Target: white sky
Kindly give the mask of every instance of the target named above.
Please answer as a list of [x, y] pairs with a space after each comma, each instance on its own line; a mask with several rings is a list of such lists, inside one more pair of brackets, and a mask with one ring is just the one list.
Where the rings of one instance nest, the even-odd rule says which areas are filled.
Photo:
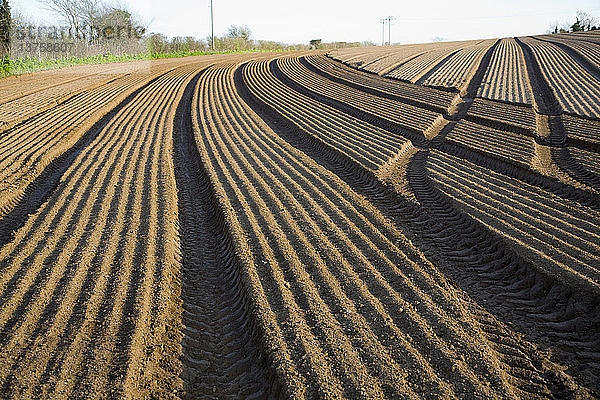
[[[339, 41], [370, 41], [381, 44], [382, 36], [381, 18], [392, 15], [396, 18], [392, 23], [392, 43], [413, 43], [428, 42], [437, 37], [449, 40], [462, 40], [497, 37], [520, 36], [544, 33], [555, 21], [574, 21], [576, 10], [585, 10], [600, 19], [600, 0], [524, 0], [492, 1], [488, 0], [362, 1], [343, 1], [303, 0], [294, 2], [271, 0], [213, 0], [215, 23], [215, 35], [222, 35], [230, 25], [248, 25], [253, 33], [253, 38], [290, 43], [308, 43], [310, 39], [321, 38], [324, 42]], [[118, 0], [150, 23], [149, 31], [162, 33], [168, 36], [192, 36], [203, 38], [210, 34], [210, 0]], [[11, 5], [35, 20], [47, 24], [56, 23], [56, 18], [36, 0], [12, 0]]]

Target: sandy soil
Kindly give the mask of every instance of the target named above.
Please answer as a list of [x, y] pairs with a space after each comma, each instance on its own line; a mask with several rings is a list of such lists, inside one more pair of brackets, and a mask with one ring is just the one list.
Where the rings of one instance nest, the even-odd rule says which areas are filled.
[[[524, 38], [453, 43], [441, 45], [340, 50], [326, 56], [323, 52], [223, 55], [66, 68], [0, 80], [0, 397], [9, 399], [136, 398], [364, 398], [592, 398], [600, 396], [600, 183], [595, 61], [586, 50], [591, 38], [558, 40]], [[391, 77], [378, 76], [368, 65]]]

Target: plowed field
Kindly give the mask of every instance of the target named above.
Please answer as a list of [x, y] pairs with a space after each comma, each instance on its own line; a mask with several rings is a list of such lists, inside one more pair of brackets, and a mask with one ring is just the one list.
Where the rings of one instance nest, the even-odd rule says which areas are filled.
[[520, 38], [296, 53], [223, 55], [69, 68], [0, 79], [0, 399], [136, 398], [349, 398], [471, 398], [595, 398], [600, 396], [600, 82], [597, 35], [589, 33]]

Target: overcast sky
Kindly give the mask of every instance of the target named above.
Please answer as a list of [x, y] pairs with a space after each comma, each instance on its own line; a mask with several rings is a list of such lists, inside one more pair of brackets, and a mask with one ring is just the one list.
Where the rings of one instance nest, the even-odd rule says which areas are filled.
[[[253, 33], [253, 38], [278, 41], [288, 43], [306, 43], [312, 39], [319, 38], [326, 42], [335, 41], [369, 41], [380, 43], [382, 39], [381, 17], [392, 16], [396, 19], [391, 24], [392, 43], [414, 43], [429, 42], [436, 38], [456, 40], [529, 35], [544, 33], [555, 21], [573, 21], [577, 10], [584, 10], [600, 18], [600, 0], [506, 0], [502, 1], [476, 0], [373, 1], [313, 0], [292, 1], [270, 0], [213, 0], [214, 12], [215, 34], [221, 36], [231, 24], [249, 26]], [[149, 25], [149, 31], [162, 33], [168, 36], [185, 36], [206, 37], [210, 32], [210, 0], [118, 0], [141, 16]], [[12, 6], [37, 21], [47, 24], [56, 23], [56, 19], [36, 0], [11, 0]]]

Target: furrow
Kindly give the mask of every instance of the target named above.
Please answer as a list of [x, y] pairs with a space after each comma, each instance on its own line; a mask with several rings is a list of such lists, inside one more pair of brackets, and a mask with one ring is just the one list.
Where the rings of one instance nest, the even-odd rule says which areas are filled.
[[[1, 190], [3, 194], [0, 204], [0, 217], [2, 217], [1, 239], [3, 243], [9, 240], [10, 233], [18, 228], [26, 216], [34, 211], [44, 200], [56, 184], [59, 178], [79, 151], [87, 144], [100, 127], [115, 114], [111, 111], [125, 104], [157, 75], [166, 72], [158, 70], [154, 76], [150, 75], [140, 78], [132, 78], [128, 81], [117, 81], [89, 93], [85, 92], [68, 102], [49, 113], [44, 113], [10, 134], [23, 141], [20, 149], [11, 152], [6, 163], [7, 168], [0, 173], [3, 178]], [[33, 146], [25, 145], [28, 133], [34, 133], [39, 143]], [[39, 126], [48, 127], [41, 130]]]
[[489, 48], [496, 48], [498, 40], [487, 40], [477, 44], [461, 49], [449, 56], [425, 76], [420, 79], [417, 83], [433, 87], [448, 89], [456, 89], [463, 97], [467, 92], [467, 88]]
[[532, 102], [532, 92], [526, 80], [526, 67], [523, 52], [517, 43], [514, 38], [505, 38], [500, 40], [498, 47], [494, 51], [489, 67], [486, 71], [483, 79], [477, 93], [478, 97], [482, 97], [514, 104], [519, 104], [530, 105]]
[[430, 51], [423, 54], [408, 61], [384, 75], [388, 77], [411, 83], [416, 83], [430, 72], [433, 73], [435, 67], [441, 64], [442, 61], [463, 48], [473, 44], [472, 40], [471, 42], [459, 42], [439, 44]]
[[[537, 81], [546, 80], [542, 85], [540, 94], [545, 97], [547, 112], [541, 112], [556, 115], [559, 110], [596, 119], [600, 118], [598, 107], [600, 95], [600, 91], [597, 78], [592, 75], [575, 60], [556, 45], [533, 38], [516, 39], [524, 50], [527, 62], [533, 62], [527, 59], [535, 59], [533, 71], [538, 76]], [[554, 95], [559, 108], [553, 105]]]
[[[586, 239], [591, 233], [587, 231], [579, 231], [578, 227], [573, 225], [562, 225], [567, 217], [558, 211], [561, 207], [557, 205], [551, 214], [544, 214], [536, 204], [534, 195], [531, 199], [526, 197], [518, 201], [512, 200], [516, 197], [509, 198], [507, 193], [501, 185], [496, 186], [491, 183], [489, 177], [485, 182], [470, 174], [460, 174], [449, 165], [438, 161], [435, 174], [432, 178], [438, 185], [443, 185], [443, 192], [464, 204], [468, 204], [475, 210], [482, 214], [487, 214], [486, 222], [492, 220], [500, 226], [495, 230], [505, 232], [506, 237], [519, 239], [546, 254], [548, 261], [562, 264], [561, 268], [572, 271], [582, 269], [581, 274], [590, 277], [592, 282], [596, 281], [594, 265], [598, 263], [596, 244]], [[529, 201], [535, 207], [527, 207], [523, 201]], [[469, 178], [469, 188], [461, 184]], [[494, 210], [493, 215], [484, 210]]]
[[[4, 212], [0, 221], [0, 247], [10, 241], [14, 232], [25, 223], [30, 214], [34, 213], [47, 199], [59, 183], [61, 177], [73, 163], [76, 157], [96, 138], [99, 133], [119, 111], [132, 101], [132, 99], [160, 77], [155, 77], [143, 86], [140, 87], [126, 97], [81, 135], [77, 141], [53, 160], [50, 155], [46, 156], [38, 167], [45, 167], [29, 184], [22, 184], [20, 190], [15, 191], [11, 200], [10, 195], [5, 206]], [[58, 154], [61, 149], [55, 149]]]
[[228, 55], [76, 67], [0, 79], [0, 387], [0, 397], [10, 399], [57, 398], [407, 398], [595, 398], [600, 392], [600, 244], [600, 154], [597, 34], [585, 33], [544, 36], [308, 52]]
[[[170, 283], [176, 278], [173, 248], [160, 243], [173, 241], [176, 234], [167, 196], [173, 196], [174, 187], [169, 184], [169, 172], [162, 163], [168, 161], [163, 125], [181, 87], [196, 69], [183, 68], [158, 77], [140, 91], [114, 115], [87, 147], [83, 148], [48, 201], [18, 232], [14, 240], [2, 248], [2, 258], [12, 268], [3, 270], [3, 280], [10, 278], [10, 270], [22, 269], [25, 274], [16, 280], [17, 288], [6, 293], [2, 313], [6, 341], [2, 345], [7, 362], [3, 363], [3, 392], [22, 398], [103, 392], [127, 394], [136, 397], [145, 393], [171, 393], [178, 388], [177, 371], [168, 368], [167, 363], [177, 357], [163, 352], [176, 349], [176, 342], [164, 332], [174, 321], [177, 298]], [[54, 237], [55, 246], [45, 247], [41, 253], [34, 250], [49, 238], [49, 233]], [[114, 306], [110, 311], [104, 307], [107, 301]], [[46, 357], [40, 358], [38, 350], [42, 348]], [[57, 226], [49, 232], [46, 227]]]
[[[279, 65], [279, 60], [273, 60], [269, 65], [271, 71], [279, 80], [292, 89], [338, 110], [406, 138], [423, 145], [428, 141], [424, 132], [438, 120], [443, 118], [440, 114], [436, 115], [429, 111], [420, 109], [383, 99], [379, 102], [384, 102], [388, 105], [378, 109], [375, 105], [366, 106], [373, 111], [366, 111], [362, 108], [370, 103], [356, 92], [353, 97], [345, 95], [349, 89], [343, 89], [338, 87], [338, 91], [324, 94], [326, 86], [319, 89], [307, 83], [301, 84], [291, 78], [300, 79], [292, 72], [297, 69], [300, 62], [291, 63], [293, 69], [285, 73]], [[396, 121], [393, 116], [382, 116], [378, 110], [391, 108], [389, 107], [398, 107], [398, 115], [402, 113], [404, 122]], [[408, 111], [400, 112], [401, 108], [410, 108], [413, 112]], [[418, 122], [416, 125], [408, 121], [416, 118]], [[377, 99], [374, 95], [369, 97]]]
[[319, 138], [346, 153], [371, 170], [376, 170], [398, 151], [405, 139], [363, 122], [339, 113], [337, 110], [317, 102], [302, 94], [291, 91], [270, 72], [266, 61], [259, 64], [250, 63], [243, 68], [245, 78], [248, 82], [250, 90], [255, 94], [264, 93], [261, 97], [270, 105], [285, 113], [288, 118], [293, 120], [307, 129], [311, 126], [319, 126], [314, 131], [319, 133]]
[[[283, 58], [278, 60], [282, 71], [291, 79], [307, 89], [318, 92], [336, 101], [347, 104], [354, 108], [390, 121], [404, 127], [404, 129], [425, 135], [430, 127], [442, 118], [439, 113], [420, 108], [400, 102], [390, 101], [383, 97], [366, 95], [364, 91], [354, 89], [322, 77], [316, 73], [303, 56], [299, 59], [293, 58]], [[386, 110], [385, 114], [380, 113], [382, 109]], [[367, 102], [364, 97], [370, 98]]]
[[313, 71], [332, 81], [381, 97], [383, 97], [440, 113], [447, 113], [450, 106], [454, 99], [454, 95], [449, 93], [417, 86], [369, 75], [348, 67], [342, 64], [334, 63], [323, 56], [307, 56], [302, 59], [306, 61], [304, 64]]
[[223, 228], [217, 204], [205, 172], [194, 140], [192, 118], [192, 104], [200, 74], [189, 83], [176, 115], [177, 124], [174, 138], [175, 148], [174, 152], [178, 192], [182, 261], [183, 334], [183, 377], [186, 396], [190, 398], [208, 398], [217, 395], [221, 398], [264, 397], [270, 392], [267, 378], [261, 362], [260, 345], [256, 343], [257, 339], [252, 333], [253, 323], [249, 314], [250, 302], [242, 288], [239, 267], [236, 263], [230, 240]]
[[[536, 186], [546, 191], [595, 210], [600, 210], [600, 200], [596, 194], [587, 187], [580, 184], [572, 179], [564, 179], [561, 174], [556, 172], [557, 166], [551, 159], [551, 150], [549, 146], [544, 146], [534, 143], [534, 156], [532, 160], [532, 167], [523, 168], [516, 164], [511, 164], [496, 158], [492, 158], [487, 154], [472, 148], [466, 149], [447, 140], [438, 149], [449, 155], [454, 156], [484, 168], [530, 185]], [[540, 173], [531, 173], [533, 169]], [[552, 164], [547, 166], [549, 159]], [[558, 174], [562, 179], [556, 178]], [[547, 152], [542, 151], [544, 148]]]
[[[344, 280], [340, 280], [345, 275], [351, 272], [351, 271], [347, 266], [344, 273], [344, 269], [338, 270], [343, 265], [345, 258], [341, 252], [342, 256], [338, 255], [336, 257], [336, 253], [335, 249], [338, 248], [342, 251], [346, 252], [351, 249], [345, 250], [350, 244], [352, 242], [347, 242], [344, 246], [339, 245], [334, 247], [326, 244], [332, 239], [327, 239], [332, 234], [328, 234], [321, 239], [322, 243], [318, 248], [323, 248], [317, 253], [315, 253], [316, 248], [313, 251], [313, 245], [311, 245], [304, 239], [301, 238], [308, 233], [311, 235], [318, 234], [319, 231], [323, 232], [324, 235], [328, 230], [323, 230], [326, 226], [322, 226], [323, 222], [319, 222], [320, 219], [325, 218], [325, 215], [318, 217], [320, 212], [316, 209], [312, 212], [308, 211], [308, 215], [314, 215], [315, 220], [312, 223], [311, 220], [307, 220], [309, 226], [303, 229], [308, 229], [308, 232], [301, 234], [302, 230], [302, 225], [296, 225], [293, 218], [289, 218], [293, 216], [286, 216], [286, 212], [284, 210], [283, 218], [280, 223], [285, 223], [284, 227], [289, 225], [289, 227], [283, 231], [288, 232], [285, 236], [291, 245], [295, 247], [294, 243], [298, 240], [300, 240], [300, 243], [306, 243], [300, 248], [307, 248], [300, 252], [296, 251], [295, 254], [301, 257], [305, 257], [311, 253], [313, 253], [311, 257], [315, 259], [315, 261], [303, 264], [307, 267], [314, 264], [314, 262], [317, 261], [317, 266], [320, 265], [320, 270], [318, 269], [314, 272], [305, 277], [304, 280], [310, 276], [315, 277], [311, 279], [324, 279], [321, 284], [314, 287], [315, 283], [309, 284], [310, 280], [303, 282], [303, 290], [304, 294], [297, 292], [295, 287], [297, 280], [305, 273], [298, 272], [299, 276], [289, 275], [288, 279], [290, 290], [293, 290], [294, 295], [300, 302], [295, 304], [301, 305], [306, 304], [304, 307], [314, 304], [314, 305], [310, 307], [328, 307], [326, 308], [322, 308], [322, 313], [321, 318], [335, 318], [331, 321], [335, 323], [336, 317], [338, 320], [337, 324], [342, 324], [342, 327], [348, 323], [343, 320], [348, 319], [356, 321], [351, 325], [356, 325], [357, 328], [364, 325], [365, 322], [361, 322], [361, 316], [364, 313], [359, 313], [360, 308], [355, 309], [355, 308], [351, 306], [352, 302], [352, 297], [344, 299], [344, 297], [348, 295], [353, 292], [347, 292], [348, 294], [344, 295], [344, 291], [340, 292], [339, 290], [343, 289], [347, 284], [343, 284]], [[266, 185], [261, 189], [260, 186], [255, 189], [254, 185], [258, 184], [260, 182], [256, 182], [248, 189], [252, 192], [255, 190], [261, 190], [252, 195], [260, 203], [264, 201], [264, 205], [256, 210], [262, 210], [269, 207], [269, 203], [273, 201], [277, 204], [276, 197], [273, 197], [274, 193], [269, 195], [270, 190], [268, 188], [272, 187], [274, 188], [278, 187], [274, 184], [270, 185]], [[300, 197], [295, 201], [296, 196], [302, 196], [302, 192], [297, 190], [293, 191], [299, 194], [293, 197], [289, 195], [285, 195], [285, 189], [279, 196], [285, 196], [286, 201], [293, 205], [294, 204], [298, 204], [293, 208], [297, 208], [298, 211], [294, 211], [294, 215], [298, 215], [294, 218], [299, 219], [301, 215], [305, 215], [307, 211], [302, 212], [302, 209], [306, 210], [310, 210], [312, 208], [306, 208], [309, 204], [301, 205], [304, 203], [296, 203], [300, 201]], [[341, 375], [338, 375], [342, 380], [340, 384], [347, 390], [352, 390], [348, 393], [352, 393], [357, 390], [356, 383], [352, 383], [352, 380], [349, 381], [348, 379], [353, 379], [351, 374], [350, 376], [345, 375], [353, 371], [347, 370], [346, 372]], [[258, 158], [257, 161], [251, 162], [250, 161], [233, 163], [234, 168], [247, 168], [250, 173], [252, 169], [248, 169], [253, 165], [259, 166], [258, 159], [259, 160], [266, 160], [263, 162], [267, 162], [270, 158], [267, 158], [265, 153], [265, 156]], [[322, 337], [317, 328], [321, 323], [326, 323], [327, 319], [325, 319], [321, 322], [314, 321], [318, 324], [311, 329], [317, 337], [315, 338], [320, 338], [320, 340], [327, 339]], [[334, 353], [328, 353], [331, 360], [334, 366], [344, 358], [340, 359], [338, 358], [342, 355]], [[243, 135], [243, 132], [247, 132], [249, 129], [235, 129], [229, 128], [228, 131], [233, 132], [238, 132], [239, 135]], [[264, 174], [259, 174], [255, 175], [256, 179], [265, 176], [261, 179], [265, 179], [269, 176], [266, 169]], [[240, 137], [237, 143], [249, 143], [246, 145], [250, 146], [251, 142], [247, 141], [251, 139], [251, 137], [245, 140]], [[310, 297], [305, 300], [301, 301], [303, 297], [309, 295], [313, 290], [317, 290], [311, 296], [317, 296], [312, 299]], [[293, 238], [289, 235], [292, 233], [288, 230], [290, 229], [294, 232], [298, 232], [297, 239], [291, 240]], [[332, 325], [332, 331], [330, 327], [330, 335], [334, 335], [337, 329], [333, 327], [336, 325]], [[340, 267], [336, 267], [336, 263], [332, 263], [333, 259], [339, 260], [338, 263], [342, 263]], [[282, 189], [277, 189], [278, 191], [283, 190], [283, 187], [290, 187], [290, 191], [294, 187], [287, 184], [282, 187]], [[343, 373], [341, 371], [334, 369], [331, 373], [338, 374]], [[333, 348], [327, 348], [327, 345], [324, 350], [330, 352], [336, 350]], [[315, 198], [313, 194], [313, 196], [307, 196], [306, 200], [319, 198], [320, 196]], [[286, 166], [279, 161], [272, 165]], [[365, 332], [361, 335], [367, 334], [369, 330], [364, 331], [364, 329], [367, 329], [368, 325], [361, 329]], [[338, 311], [335, 313], [331, 315], [332, 311], [324, 311], [328, 308], [331, 310]], [[341, 335], [339, 340], [345, 336], [340, 331], [337, 335]], [[347, 365], [347, 369], [351, 367], [355, 361]], [[353, 348], [350, 341], [348, 345], [352, 346], [345, 351], [347, 351]], [[282, 205], [277, 205], [274, 210], [279, 209]], [[362, 296], [368, 296], [368, 292], [361, 292], [364, 293]], [[343, 318], [340, 316], [345, 314], [350, 314], [346, 317]], [[348, 312], [344, 314], [343, 310], [344, 308], [348, 310]], [[317, 244], [320, 241], [314, 241], [314, 240], [310, 242]], [[254, 154], [255, 150], [250, 152], [246, 152], [249, 154]], [[340, 310], [339, 308], [342, 304], [346, 305]], [[382, 322], [380, 318], [376, 319], [380, 321], [379, 324], [383, 323], [384, 318]], [[372, 326], [370, 329], [374, 329], [378, 324]], [[372, 345], [376, 345], [378, 341], [374, 341]], [[419, 341], [419, 346], [423, 345], [423, 342]], [[337, 306], [335, 304], [341, 301], [342, 303]], [[217, 148], [221, 149], [224, 147], [219, 145]], [[269, 149], [273, 148], [273, 145], [268, 146]], [[432, 357], [431, 362], [434, 362], [435, 358]], [[471, 380], [471, 385], [475, 384], [475, 382]], [[354, 302], [358, 301], [360, 298], [359, 296]], [[320, 257], [324, 261], [318, 261]], [[342, 287], [338, 289], [337, 288], [340, 284]], [[332, 259], [328, 260], [330, 256], [334, 258]], [[365, 338], [360, 340], [362, 341], [366, 340], [366, 336]], [[393, 367], [393, 364], [390, 364], [389, 367]], [[275, 175], [273, 177], [269, 179], [275, 179]], [[364, 318], [369, 314], [364, 314]], [[441, 386], [438, 391], [445, 386]], [[269, 137], [267, 135], [266, 138], [262, 140], [264, 140]], [[292, 173], [291, 169], [288, 173]], [[277, 221], [281, 220], [277, 217]], [[351, 351], [348, 355], [352, 355]], [[409, 378], [411, 380], [417, 378]], [[267, 218], [266, 221], [267, 221], [271, 218]], [[290, 222], [283, 222], [287, 220]], [[276, 234], [272, 236], [277, 237]], [[336, 297], [339, 299], [335, 301]], [[330, 302], [334, 300], [333, 304]], [[271, 246], [274, 247], [275, 243]], [[267, 145], [264, 151], [266, 151]], [[327, 215], [331, 215], [328, 212]], [[324, 259], [321, 257], [327, 257]], [[373, 261], [369, 262], [373, 264]], [[373, 303], [374, 306], [377, 303]], [[330, 306], [326, 306], [327, 303]], [[373, 325], [373, 322], [369, 323]], [[377, 333], [377, 330], [373, 332]], [[414, 336], [417, 333], [413, 333]], [[374, 355], [379, 353], [373, 353]], [[442, 362], [441, 360], [436, 362]], [[387, 390], [393, 390], [391, 388]], [[440, 392], [444, 394], [444, 391]], [[318, 305], [320, 302], [321, 306]], [[400, 340], [401, 336], [398, 337]], [[296, 264], [294, 262], [292, 265]], [[464, 382], [469, 382], [468, 380]], [[332, 227], [336, 224], [333, 224]], [[342, 233], [340, 232], [338, 235]], [[322, 276], [322, 278], [318, 277]], [[348, 289], [344, 289], [347, 291]], [[330, 296], [334, 296], [333, 298]], [[378, 329], [382, 329], [382, 327]], [[381, 338], [378, 340], [382, 340]], [[365, 343], [369, 343], [368, 341]], [[290, 177], [292, 176], [288, 175]]]
[[[561, 41], [555, 41], [544, 39], [546, 38], [538, 37], [535, 39], [542, 41], [553, 44], [559, 47], [575, 60], [578, 64], [582, 67], [590, 74], [596, 78], [597, 80], [600, 79], [600, 66], [584, 56], [580, 51], [582, 51], [582, 47], [578, 46], [579, 42], [575, 42], [575, 48]], [[587, 51], [583, 54], [586, 54], [592, 56], [594, 61], [598, 61], [598, 56], [597, 52], [591, 51]]]
[[[564, 326], [571, 340], [585, 340], [587, 330], [595, 328], [594, 309], [598, 307], [593, 281], [572, 272], [573, 262], [566, 268], [552, 256], [542, 263], [536, 258], [524, 259], [515, 254], [529, 254], [522, 251], [537, 242], [544, 235], [537, 234], [531, 239], [521, 239], [504, 226], [500, 227], [499, 214], [495, 213], [488, 218], [479, 218], [489, 210], [493, 210], [496, 206], [477, 204], [466, 199], [462, 193], [457, 198], [457, 187], [467, 192], [472, 188], [456, 183], [450, 184], [443, 183], [449, 175], [449, 171], [439, 169], [440, 161], [449, 157], [436, 152], [435, 163], [429, 162], [428, 169], [435, 171], [434, 182], [445, 193], [439, 194], [432, 184], [428, 183], [422, 171], [412, 177], [418, 199], [441, 218], [452, 221], [463, 233], [460, 247], [455, 245], [444, 251], [457, 254], [451, 260], [462, 263], [480, 278], [469, 277], [464, 270], [458, 272], [459, 282], [464, 280], [469, 292], [476, 298], [484, 298], [488, 307], [504, 319], [516, 311], [501, 310], [506, 305], [496, 301], [493, 296], [506, 297], [509, 303], [518, 305], [519, 311], [526, 314], [516, 319], [529, 334], [533, 326], [544, 335], [551, 335], [554, 328], [552, 324], [545, 325], [546, 318], [564, 322], [575, 318], [579, 321], [577, 325]], [[551, 204], [547, 211], [556, 215], [556, 224], [572, 212], [571, 221], [578, 226], [586, 225], [582, 221], [597, 213], [590, 210], [588, 215], [576, 217], [577, 213], [564, 206]], [[517, 181], [512, 181], [513, 189], [522, 196], [517, 211], [523, 208], [522, 200], [529, 202], [539, 215], [538, 199]], [[482, 240], [482, 226], [487, 232], [486, 237], [493, 232], [499, 235], [509, 235], [520, 244], [512, 250], [510, 246], [501, 249], [498, 238], [494, 240]], [[439, 234], [456, 242], [457, 229], [448, 227]], [[476, 182], [480, 171], [469, 176], [460, 176], [460, 182]], [[468, 217], [445, 200], [446, 195], [456, 204], [467, 209]], [[498, 190], [503, 191], [507, 185], [499, 174], [492, 177], [499, 180]], [[572, 364], [574, 369], [585, 368], [585, 361], [581, 358]], [[476, 215], [482, 225], [474, 227], [471, 217]], [[572, 252], [580, 266], [583, 259], [578, 252]], [[568, 226], [562, 235], [570, 235], [574, 228]], [[489, 176], [482, 185], [493, 187]], [[565, 217], [557, 214], [561, 207], [565, 210]], [[455, 167], [465, 162], [453, 159]], [[561, 344], [554, 344], [558, 352], [563, 350]], [[506, 202], [507, 196], [496, 196]], [[562, 355], [565, 361], [572, 356]], [[483, 297], [477, 292], [488, 293]], [[595, 229], [591, 223], [587, 229]], [[588, 291], [586, 295], [577, 292]]]
[[[315, 136], [309, 135], [304, 135], [305, 139], [310, 143], [308, 145], [304, 140], [300, 140], [300, 144], [303, 149], [309, 154], [316, 152], [325, 151], [326, 154], [331, 150], [324, 150], [328, 148], [322, 144], [315, 143]], [[352, 165], [352, 161], [346, 158], [344, 161], [344, 157], [341, 153], [339, 156], [333, 156], [333, 160], [329, 155], [320, 156], [325, 158], [328, 164], [338, 164], [337, 168], [345, 169]], [[341, 176], [345, 177], [343, 178], [352, 180], [357, 178], [361, 174], [353, 173], [348, 173], [340, 171]], [[276, 118], [272, 126], [276, 126], [278, 130], [279, 129], [285, 129], [285, 123], [279, 122]], [[372, 183], [368, 183], [364, 182], [364, 184], [367, 188], [363, 190], [369, 192], [374, 190]], [[297, 143], [298, 139], [294, 139], [298, 137], [297, 133], [290, 133], [290, 140]], [[371, 194], [374, 198], [385, 197], [385, 195], [381, 193], [377, 195], [372, 193]], [[287, 129], [291, 129], [296, 132], [298, 128], [293, 126]], [[525, 383], [521, 381], [520, 385], [525, 385]], [[264, 105], [259, 109], [265, 109]], [[389, 203], [386, 207], [390, 207]], [[321, 157], [320, 160], [324, 160]], [[339, 164], [343, 164], [340, 166]], [[345, 165], [346, 167], [342, 166]]]
[[78, 94], [109, 83], [123, 77], [123, 75], [99, 75], [93, 74], [74, 81], [25, 96], [0, 105], [0, 128], [5, 130], [20, 123], [25, 120], [50, 108], [65, 102]]
[[127, 73], [129, 68], [125, 68], [121, 65], [108, 65], [84, 65], [70, 67], [52, 71], [53, 70], [41, 71], [36, 73], [24, 74], [3, 78], [0, 84], [0, 92], [3, 94], [0, 97], [0, 105], [32, 94], [50, 89], [95, 75], [105, 75]]

